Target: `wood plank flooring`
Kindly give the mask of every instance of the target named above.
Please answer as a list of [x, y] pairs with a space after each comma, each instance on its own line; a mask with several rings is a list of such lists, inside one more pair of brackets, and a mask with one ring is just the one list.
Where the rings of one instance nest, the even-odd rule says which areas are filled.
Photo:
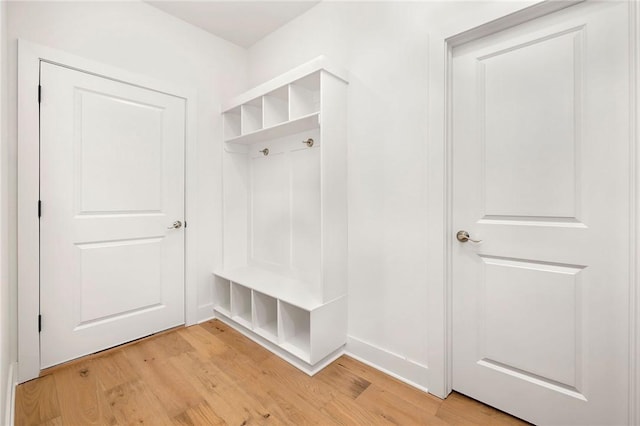
[[105, 425], [138, 424], [161, 425], [212, 425], [225, 424], [242, 426], [255, 424], [320, 425], [512, 425], [525, 423], [506, 414], [456, 393], [442, 400], [413, 388], [347, 356], [343, 356], [313, 377], [309, 377], [221, 322], [215, 320], [186, 328], [180, 328], [74, 361], [45, 371], [41, 377], [18, 386], [16, 398], [16, 425]]

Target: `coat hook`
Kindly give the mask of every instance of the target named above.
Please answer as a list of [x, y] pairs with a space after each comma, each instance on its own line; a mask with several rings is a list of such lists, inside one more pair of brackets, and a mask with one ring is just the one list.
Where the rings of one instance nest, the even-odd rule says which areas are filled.
[[269, 153], [269, 149], [267, 148], [264, 149], [259, 151], [259, 152], [263, 153], [264, 156], [267, 156]]
[[314, 144], [314, 140], [311, 138], [307, 139], [306, 141], [302, 141], [302, 143], [306, 144], [308, 147], [312, 147]]

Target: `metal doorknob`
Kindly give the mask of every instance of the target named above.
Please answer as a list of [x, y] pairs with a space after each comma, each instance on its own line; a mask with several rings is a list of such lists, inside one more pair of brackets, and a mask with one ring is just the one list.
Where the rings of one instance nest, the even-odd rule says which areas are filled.
[[175, 221], [172, 226], [171, 226], [166, 229], [178, 229], [182, 227], [182, 222], [180, 221]]
[[475, 243], [479, 243], [483, 241], [481, 240], [477, 240], [471, 239], [469, 234], [467, 231], [461, 230], [457, 232], [456, 236], [457, 240], [464, 243], [464, 242], [471, 241]]

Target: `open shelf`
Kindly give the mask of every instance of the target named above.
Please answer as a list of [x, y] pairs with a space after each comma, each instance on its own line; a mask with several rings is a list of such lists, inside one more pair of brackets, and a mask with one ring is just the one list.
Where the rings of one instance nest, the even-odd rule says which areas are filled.
[[282, 343], [282, 347], [289, 351], [300, 358], [306, 360], [310, 360], [310, 312], [301, 309], [297, 307], [281, 301], [280, 306]]
[[288, 92], [287, 87], [282, 87], [263, 96], [263, 109], [264, 127], [266, 128], [285, 122], [289, 120], [289, 111]]
[[255, 331], [259, 334], [268, 339], [277, 342], [278, 338], [277, 315], [277, 299], [258, 292], [254, 291], [253, 295], [254, 307], [254, 317]]
[[230, 281], [224, 278], [218, 276], [214, 276], [214, 308], [230, 316], [230, 303], [231, 296], [230, 285]]
[[241, 106], [241, 134], [246, 134], [260, 130], [263, 128], [262, 105], [262, 99], [259, 98]]
[[241, 135], [241, 108], [237, 107], [229, 111], [224, 114], [224, 135], [225, 139], [229, 139], [237, 137]]
[[242, 267], [229, 270], [215, 271], [215, 275], [229, 280], [242, 285], [269, 296], [279, 299], [308, 311], [310, 311], [322, 305], [322, 302], [313, 296], [309, 291], [310, 285], [303, 281], [296, 280], [276, 274], [266, 270], [254, 267]]
[[289, 117], [293, 119], [311, 114], [320, 111], [320, 72], [316, 72], [293, 82], [289, 86]]
[[252, 328], [252, 319], [251, 296], [251, 290], [248, 288], [234, 282], [232, 284], [231, 313], [231, 317], [239, 323], [249, 328]]
[[305, 116], [301, 117], [266, 128], [225, 140], [229, 143], [242, 144], [251, 144], [281, 137], [291, 135], [305, 131], [319, 128], [319, 113], [318, 112]]

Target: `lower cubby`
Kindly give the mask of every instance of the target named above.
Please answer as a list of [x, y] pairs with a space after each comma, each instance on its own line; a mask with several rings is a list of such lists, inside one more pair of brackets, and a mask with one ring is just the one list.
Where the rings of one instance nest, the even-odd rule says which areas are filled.
[[[347, 311], [347, 297], [343, 296], [329, 302], [302, 307], [275, 296], [277, 288], [269, 295], [255, 289], [249, 284], [240, 284], [218, 275], [214, 275], [214, 309], [216, 317], [230, 325], [282, 358], [308, 374], [313, 375], [342, 353], [346, 343]], [[290, 293], [281, 294], [286, 298]]]
[[280, 301], [280, 317], [282, 344], [285, 348], [297, 356], [306, 360], [310, 359], [310, 317], [311, 313], [288, 303]]
[[231, 318], [248, 327], [252, 327], [252, 318], [251, 295], [251, 289], [248, 288], [232, 282], [231, 311]]
[[276, 342], [278, 341], [277, 303], [277, 299], [255, 291], [253, 292], [254, 312], [254, 325], [256, 333], [257, 333], [270, 340]]
[[230, 281], [222, 277], [214, 276], [214, 307], [218, 310], [230, 315], [231, 298]]

